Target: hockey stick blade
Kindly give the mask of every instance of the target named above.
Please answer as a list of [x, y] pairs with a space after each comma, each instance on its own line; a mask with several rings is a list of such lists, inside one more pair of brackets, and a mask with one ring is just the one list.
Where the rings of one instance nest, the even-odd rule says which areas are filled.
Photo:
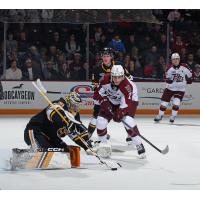
[[97, 159], [101, 162], [99, 163], [105, 166], [109, 169], [113, 171], [119, 170], [117, 169], [120, 167], [122, 167], [120, 163], [114, 163], [116, 162], [102, 160], [99, 156], [99, 154], [98, 156], [95, 152], [94, 156], [97, 158], [99, 158]]
[[41, 79], [37, 79], [36, 83], [37, 85], [43, 93], [47, 93], [47, 91], [42, 84], [40, 80]]
[[167, 154], [169, 152], [169, 148], [168, 145], [164, 148], [166, 149], [161, 150], [162, 155], [163, 154]]
[[[169, 149], [168, 144], [164, 150], [161, 150], [147, 139], [143, 136], [141, 134], [137, 135], [141, 138], [151, 146], [159, 152], [163, 154], [163, 155], [168, 153]], [[122, 120], [123, 124], [129, 128], [131, 129], [132, 127], [128, 125], [125, 121]]]
[[[37, 79], [36, 83], [34, 82], [32, 82], [32, 83], [37, 90], [41, 93], [47, 94], [46, 93], [47, 91], [42, 84], [40, 80], [41, 79]], [[69, 121], [71, 121], [77, 124], [81, 124], [81, 122], [77, 121], [71, 113], [66, 110], [65, 111], [66, 116], [71, 120]]]

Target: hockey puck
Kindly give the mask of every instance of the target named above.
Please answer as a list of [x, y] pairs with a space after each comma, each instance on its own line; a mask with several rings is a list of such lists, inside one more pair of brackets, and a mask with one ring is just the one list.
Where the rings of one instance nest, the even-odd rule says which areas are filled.
[[116, 168], [111, 168], [112, 171], [116, 171], [118, 169]]

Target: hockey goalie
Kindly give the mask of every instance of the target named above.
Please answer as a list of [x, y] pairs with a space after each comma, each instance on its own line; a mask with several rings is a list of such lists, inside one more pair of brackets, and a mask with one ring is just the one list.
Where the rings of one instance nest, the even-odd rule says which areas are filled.
[[[65, 168], [73, 166], [79, 166], [80, 162], [80, 146], [85, 150], [87, 154], [91, 155], [90, 144], [88, 136], [87, 128], [81, 123], [77, 124], [72, 121], [67, 117], [66, 112], [71, 113], [78, 122], [81, 122], [80, 118], [79, 109], [79, 104], [81, 103], [81, 99], [79, 95], [74, 92], [70, 92], [70, 93], [56, 101], [53, 102], [54, 108], [50, 105], [43, 110], [39, 113], [32, 117], [26, 126], [24, 133], [24, 140], [26, 144], [31, 148], [29, 149], [18, 149], [16, 148], [12, 150], [13, 156], [11, 162], [12, 167], [17, 168], [41, 168], [43, 169], [64, 167]], [[66, 144], [62, 138], [66, 136], [67, 135], [79, 146], [70, 146]], [[66, 119], [67, 124], [65, 123], [56, 111], [55, 107], [60, 114]]]

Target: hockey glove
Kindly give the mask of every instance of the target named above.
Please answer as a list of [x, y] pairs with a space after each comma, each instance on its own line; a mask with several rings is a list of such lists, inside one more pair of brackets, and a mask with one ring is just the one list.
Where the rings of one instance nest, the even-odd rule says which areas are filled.
[[101, 111], [103, 111], [106, 115], [107, 116], [110, 118], [112, 118], [113, 117], [112, 106], [108, 99], [106, 97], [104, 98], [100, 101]]
[[113, 118], [114, 121], [117, 122], [121, 122], [123, 118], [128, 112], [128, 108], [122, 108], [124, 109], [120, 108], [116, 111], [116, 112]]

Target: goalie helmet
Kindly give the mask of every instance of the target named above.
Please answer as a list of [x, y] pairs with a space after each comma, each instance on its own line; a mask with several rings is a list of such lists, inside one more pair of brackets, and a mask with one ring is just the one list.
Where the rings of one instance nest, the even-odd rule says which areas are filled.
[[124, 70], [122, 66], [120, 65], [113, 65], [113, 66], [111, 70], [111, 77], [118, 76], [124, 76]]
[[79, 94], [75, 92], [70, 92], [69, 94], [65, 96], [65, 100], [69, 109], [70, 109], [70, 111], [78, 112], [79, 110], [79, 106], [82, 101]]

